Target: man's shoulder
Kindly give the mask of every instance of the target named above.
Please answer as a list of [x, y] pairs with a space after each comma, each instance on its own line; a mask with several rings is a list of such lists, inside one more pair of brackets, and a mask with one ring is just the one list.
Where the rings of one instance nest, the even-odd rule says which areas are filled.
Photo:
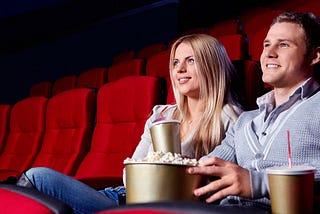
[[248, 121], [252, 121], [259, 113], [259, 109], [254, 109], [256, 110], [243, 111], [239, 116], [236, 122], [237, 125], [235, 126], [241, 126]]

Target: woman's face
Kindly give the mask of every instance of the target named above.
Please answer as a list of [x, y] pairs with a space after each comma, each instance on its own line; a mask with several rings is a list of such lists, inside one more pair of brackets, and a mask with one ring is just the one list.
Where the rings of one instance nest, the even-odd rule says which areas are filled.
[[186, 96], [194, 98], [198, 98], [199, 96], [199, 92], [200, 88], [198, 76], [196, 70], [196, 64], [197, 62], [195, 61], [194, 52], [190, 45], [185, 43], [180, 43], [175, 51], [175, 55], [172, 63], [173, 63], [172, 77], [176, 87], [180, 93]]

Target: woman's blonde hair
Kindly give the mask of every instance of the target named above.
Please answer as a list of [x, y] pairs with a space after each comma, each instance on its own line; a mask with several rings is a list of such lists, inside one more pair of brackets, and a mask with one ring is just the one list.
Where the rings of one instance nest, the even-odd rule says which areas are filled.
[[195, 63], [196, 67], [196, 72], [198, 76], [200, 88], [200, 92], [199, 96], [205, 103], [202, 117], [199, 122], [202, 126], [198, 126], [193, 138], [196, 159], [211, 152], [216, 146], [220, 144], [225, 135], [224, 125], [221, 120], [221, 116], [222, 110], [225, 104], [238, 105], [230, 90], [231, 78], [235, 71], [234, 67], [224, 47], [218, 40], [211, 36], [204, 34], [185, 35], [178, 39], [172, 44], [169, 63], [171, 82], [178, 110], [175, 112], [174, 117], [181, 120], [186, 116], [188, 110], [187, 97], [179, 93], [174, 81], [173, 80], [173, 62], [176, 50], [180, 43], [184, 43], [190, 45], [194, 52]]

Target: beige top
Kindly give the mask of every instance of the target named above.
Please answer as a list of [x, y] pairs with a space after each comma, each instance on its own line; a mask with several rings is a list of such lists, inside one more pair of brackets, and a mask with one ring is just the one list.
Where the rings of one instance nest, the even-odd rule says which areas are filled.
[[[132, 159], [137, 160], [145, 158], [148, 154], [148, 153], [153, 151], [153, 147], [151, 137], [150, 130], [150, 126], [151, 128], [153, 122], [160, 117], [164, 117], [167, 119], [172, 119], [173, 113], [177, 107], [175, 103], [174, 105], [157, 105], [153, 108], [152, 114], [148, 119], [145, 124], [144, 133], [142, 134], [141, 139], [133, 154]], [[227, 131], [232, 124], [237, 120], [238, 116], [242, 111], [239, 107], [234, 106], [234, 109], [238, 115], [235, 115], [233, 110], [231, 109], [230, 105], [225, 105], [221, 115], [225, 130]], [[194, 154], [193, 146], [191, 146], [192, 140], [194, 134], [193, 130], [189, 135], [181, 144], [181, 154], [188, 157], [193, 158], [195, 157], [195, 152]], [[124, 169], [123, 179], [125, 184], [125, 171]]]

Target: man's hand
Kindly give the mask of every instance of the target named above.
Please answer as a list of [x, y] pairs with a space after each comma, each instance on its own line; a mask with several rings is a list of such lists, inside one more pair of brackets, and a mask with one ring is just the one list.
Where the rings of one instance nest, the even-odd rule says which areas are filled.
[[218, 179], [214, 180], [202, 187], [198, 188], [194, 190], [194, 195], [199, 197], [207, 194], [212, 195], [206, 199], [206, 203], [210, 203], [220, 199], [224, 198], [229, 195], [235, 195], [245, 197], [251, 197], [251, 191], [250, 178], [249, 171], [231, 162], [220, 159], [215, 157], [212, 157], [200, 162], [198, 166], [188, 168], [187, 172], [191, 174], [199, 174], [204, 175], [210, 177], [218, 177]]

